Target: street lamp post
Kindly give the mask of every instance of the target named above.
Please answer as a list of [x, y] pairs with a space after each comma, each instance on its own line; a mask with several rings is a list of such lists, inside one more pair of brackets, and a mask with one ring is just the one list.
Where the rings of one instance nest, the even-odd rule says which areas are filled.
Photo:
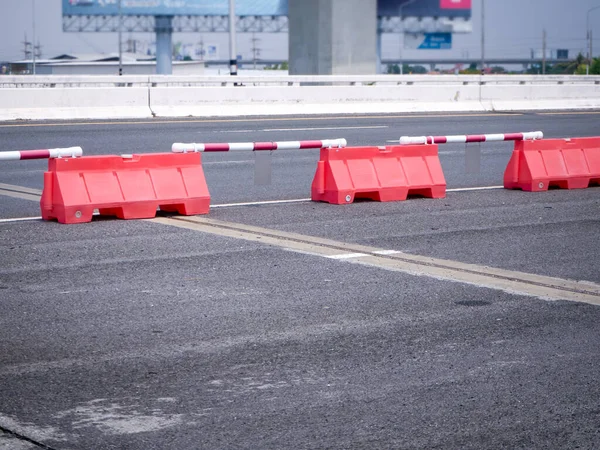
[[595, 10], [600, 9], [599, 5], [588, 10], [586, 16], [586, 29], [587, 35], [586, 33], [588, 48], [588, 54], [587, 63], [586, 74], [589, 74], [589, 70], [592, 63], [592, 32], [589, 23], [590, 13]]
[[485, 0], [482, 0], [481, 11], [481, 74], [483, 75], [484, 74], [485, 64]]
[[236, 21], [235, 4], [235, 0], [229, 0], [229, 36], [230, 58], [230, 75], [235, 76], [237, 75], [237, 61], [236, 38]]
[[122, 1], [120, 0], [118, 2], [118, 52], [119, 62], [118, 73], [120, 77], [122, 74], [122, 12], [121, 5]]

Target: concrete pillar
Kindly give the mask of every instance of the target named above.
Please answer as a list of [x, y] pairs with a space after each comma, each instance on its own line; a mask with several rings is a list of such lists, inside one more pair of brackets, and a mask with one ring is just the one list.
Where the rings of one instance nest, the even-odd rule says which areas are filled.
[[377, 69], [377, 0], [289, 0], [288, 12], [289, 28], [289, 70], [291, 75], [364, 74], [375, 74]]
[[172, 25], [172, 16], [156, 16], [155, 19], [156, 45], [156, 74], [167, 75], [172, 74], [172, 34], [173, 30]]

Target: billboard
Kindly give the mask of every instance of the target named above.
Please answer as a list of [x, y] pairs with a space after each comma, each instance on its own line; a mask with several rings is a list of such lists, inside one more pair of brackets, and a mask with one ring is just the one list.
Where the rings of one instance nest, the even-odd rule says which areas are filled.
[[[229, 12], [227, 0], [121, 0], [121, 11], [123, 15], [146, 16], [164, 15], [169, 16], [227, 16]], [[471, 18], [472, 0], [377, 0], [378, 16]], [[62, 0], [63, 16], [114, 16], [119, 14], [119, 0]], [[289, 0], [236, 0], [236, 16], [287, 16]]]
[[467, 19], [471, 17], [471, 12], [472, 0], [420, 0], [412, 2], [408, 0], [378, 0], [378, 15], [383, 16], [396, 17], [400, 16], [405, 17], [438, 17], [461, 18]]
[[[121, 15], [148, 16], [227, 16], [229, 12], [228, 2], [223, 0], [121, 0]], [[63, 16], [90, 16], [94, 15], [107, 16], [114, 16], [119, 14], [119, 0], [62, 0]], [[236, 0], [236, 16], [286, 16], [288, 11], [288, 0]]]
[[440, 0], [440, 8], [443, 9], [471, 9], [472, 5], [472, 1], [470, 0]]

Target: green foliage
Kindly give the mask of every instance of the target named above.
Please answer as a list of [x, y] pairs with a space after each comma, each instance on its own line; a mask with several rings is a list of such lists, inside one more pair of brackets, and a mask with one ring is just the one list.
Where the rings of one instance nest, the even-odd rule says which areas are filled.
[[392, 65], [388, 64], [387, 69], [387, 74], [400, 74], [400, 69], [398, 64], [396, 64]]
[[422, 66], [418, 65], [416, 66], [410, 66], [409, 69], [409, 73], [420, 74], [425, 74], [428, 72], [426, 68]]
[[495, 66], [491, 68], [491, 73], [494, 74], [502, 74], [506, 73], [506, 70], [504, 68], [504, 67], [499, 66]]
[[271, 66], [268, 65], [264, 67], [264, 70], [289, 70], [289, 63], [286, 61], [282, 62], [284, 63], [279, 64], [275, 64]]
[[[415, 66], [410, 66], [405, 63], [402, 67], [403, 74], [426, 74], [428, 70], [424, 67], [419, 65]], [[398, 64], [392, 65], [387, 65], [387, 74], [400, 74], [400, 68]]]
[[567, 61], [569, 62], [564, 62], [558, 63], [552, 66], [547, 66], [547, 73], [557, 75], [566, 75], [573, 74], [576, 69], [575, 62], [571, 61]]

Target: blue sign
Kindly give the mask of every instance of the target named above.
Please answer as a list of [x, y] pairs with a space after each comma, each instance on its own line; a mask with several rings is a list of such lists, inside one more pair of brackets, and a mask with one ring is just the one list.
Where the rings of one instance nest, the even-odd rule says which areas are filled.
[[[229, 12], [228, 2], [223, 0], [121, 0], [121, 15], [149, 15], [154, 16], [161, 15], [172, 16], [179, 15], [202, 16], [227, 16]], [[91, 15], [113, 16], [119, 14], [119, 0], [62, 0], [63, 16], [82, 15], [86, 16]], [[235, 4], [236, 16], [285, 16], [288, 12], [288, 0], [236, 0]]]
[[412, 49], [422, 49], [439, 50], [452, 49], [452, 33], [445, 33], [439, 32], [437, 33], [428, 33], [416, 34], [410, 33], [405, 35], [405, 48]]

